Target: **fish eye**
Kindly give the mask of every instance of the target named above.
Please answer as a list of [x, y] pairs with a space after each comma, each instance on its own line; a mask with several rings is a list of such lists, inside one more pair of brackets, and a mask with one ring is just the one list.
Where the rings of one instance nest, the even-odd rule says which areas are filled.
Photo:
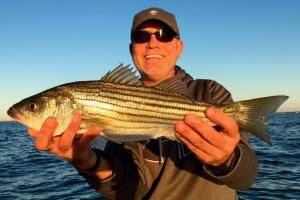
[[30, 111], [34, 111], [37, 107], [38, 106], [34, 103], [30, 103], [29, 106], [28, 106]]

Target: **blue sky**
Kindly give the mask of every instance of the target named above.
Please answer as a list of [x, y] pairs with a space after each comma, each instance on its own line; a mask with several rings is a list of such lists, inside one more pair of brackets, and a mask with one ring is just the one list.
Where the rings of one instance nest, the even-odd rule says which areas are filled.
[[281, 111], [300, 111], [300, 94], [299, 90], [300, 82], [300, 1], [294, 0], [236, 0], [178, 1], [166, 0], [162, 1], [140, 0], [116, 1], [84, 0], [0, 0], [0, 94], [0, 120], [10, 119], [5, 113], [9, 106], [24, 98], [53, 86], [67, 82], [73, 81], [98, 79], [108, 71], [121, 63], [133, 65], [128, 49], [130, 29], [133, 15], [140, 10], [153, 6], [160, 7], [170, 11], [176, 15], [185, 49], [178, 63], [189, 73], [196, 78], [212, 79], [216, 80], [230, 90], [235, 100], [240, 100], [265, 96], [283, 94], [291, 97], [279, 110]]

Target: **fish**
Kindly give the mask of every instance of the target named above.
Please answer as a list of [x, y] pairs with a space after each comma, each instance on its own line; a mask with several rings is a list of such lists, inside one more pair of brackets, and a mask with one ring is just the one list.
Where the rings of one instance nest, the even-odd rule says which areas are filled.
[[213, 104], [194, 100], [188, 94], [186, 84], [180, 80], [175, 78], [167, 80], [155, 86], [144, 86], [138, 77], [129, 65], [125, 66], [121, 64], [113, 70], [110, 71], [99, 80], [81, 81], [72, 82], [59, 85], [24, 99], [10, 107], [7, 112], [8, 115], [28, 127], [39, 130], [46, 119], [50, 116], [56, 117], [58, 121], [58, 126], [55, 131], [54, 136], [59, 136], [65, 131], [71, 121], [72, 117], [75, 112], [80, 112], [82, 116], [82, 121], [77, 134], [84, 134], [91, 126], [98, 125], [103, 129], [103, 137], [114, 142], [139, 141], [165, 137], [173, 140], [177, 140], [174, 131], [175, 122], [179, 120], [183, 120], [185, 115], [189, 113], [195, 114], [212, 126], [216, 125], [206, 117], [205, 112], [206, 108], [211, 107], [217, 108], [231, 116], [235, 119], [239, 127], [253, 134], [267, 143], [272, 143], [268, 130], [267, 120], [289, 96], [279, 95], [234, 102], [226, 104]]

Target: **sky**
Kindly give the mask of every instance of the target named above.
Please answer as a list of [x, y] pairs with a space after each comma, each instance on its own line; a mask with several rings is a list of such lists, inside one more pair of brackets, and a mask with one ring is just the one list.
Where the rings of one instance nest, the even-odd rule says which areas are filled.
[[296, 0], [205, 0], [184, 0], [180, 1], [164, 0], [126, 0], [120, 1], [76, 0], [0, 0], [0, 120], [10, 120], [6, 113], [7, 109], [13, 104], [27, 97], [57, 85], [67, 82], [85, 80], [96, 80], [121, 63], [133, 65], [129, 51], [131, 25], [134, 14], [144, 9], [154, 6], [162, 8], [175, 14], [178, 22], [181, 36], [185, 46], [184, 51], [177, 63], [195, 78], [210, 79], [216, 80], [230, 91], [235, 101], [274, 95], [286, 95], [290, 97], [279, 109], [279, 111], [300, 111], [300, 94], [299, 90], [300, 82], [300, 1]]

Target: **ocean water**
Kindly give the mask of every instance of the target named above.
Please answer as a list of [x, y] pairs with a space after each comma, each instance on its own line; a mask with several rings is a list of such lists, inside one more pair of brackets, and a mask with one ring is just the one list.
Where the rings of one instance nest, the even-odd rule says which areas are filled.
[[[27, 128], [15, 122], [0, 122], [0, 199], [10, 200], [25, 199], [31, 200], [38, 199], [60, 199], [64, 200], [85, 199], [87, 200], [92, 199], [104, 200], [104, 198], [92, 189], [89, 186], [79, 174], [66, 162], [46, 153], [35, 150], [33, 141], [27, 134]], [[251, 142], [257, 154], [260, 164], [260, 171], [256, 180], [250, 189], [244, 192], [239, 192], [239, 199], [243, 200], [254, 199], [265, 200], [300, 199], [300, 113], [281, 113], [273, 116], [269, 121], [270, 132], [272, 136], [272, 147], [255, 138], [251, 138]]]

